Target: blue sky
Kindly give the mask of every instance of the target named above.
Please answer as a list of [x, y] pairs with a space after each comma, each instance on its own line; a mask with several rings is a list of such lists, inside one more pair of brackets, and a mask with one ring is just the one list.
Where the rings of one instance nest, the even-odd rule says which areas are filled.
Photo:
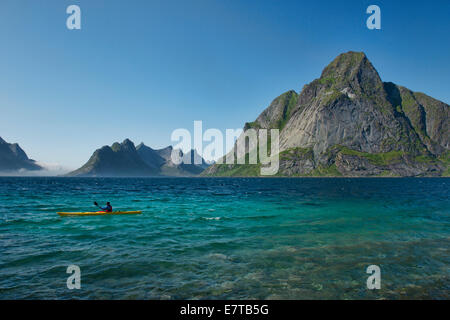
[[[449, 62], [450, 42], [450, 1], [333, 1], [193, 0], [187, 1], [49, 0], [45, 1], [1, 0], [0, 5], [0, 136], [10, 142], [18, 142], [32, 158], [49, 163], [58, 163], [72, 169], [82, 165], [96, 148], [129, 138], [137, 144], [142, 141], [154, 148], [169, 146], [172, 130], [179, 128], [193, 129], [193, 120], [203, 120], [203, 128], [241, 128], [246, 121], [253, 121], [274, 98], [291, 88], [299, 92], [303, 86], [319, 76], [323, 68], [338, 54], [348, 51], [364, 51], [377, 69], [384, 81], [391, 81], [450, 103], [450, 66]], [[371, 31], [366, 28], [366, 8], [372, 4], [380, 5], [382, 15], [382, 30]], [[66, 8], [73, 3], [79, 5], [82, 12], [82, 30], [66, 29]]]

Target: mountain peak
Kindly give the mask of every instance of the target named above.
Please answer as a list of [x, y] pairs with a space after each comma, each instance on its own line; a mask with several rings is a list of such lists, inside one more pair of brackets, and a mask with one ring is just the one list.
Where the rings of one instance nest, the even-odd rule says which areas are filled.
[[360, 52], [349, 51], [349, 52], [340, 54], [324, 69], [320, 78], [321, 82], [333, 84], [332, 85], [340, 90], [348, 86], [352, 87], [356, 92], [361, 91], [370, 94], [375, 92], [382, 87], [382, 81], [377, 71], [367, 57], [364, 52]]
[[321, 78], [325, 78], [331, 76], [340, 76], [349, 75], [353, 71], [361, 66], [366, 60], [368, 61], [367, 57], [364, 52], [357, 52], [349, 51], [348, 53], [343, 53], [338, 56], [324, 69], [322, 73]]
[[131, 140], [127, 138], [128, 139], [125, 139], [122, 143], [122, 145], [131, 145], [129, 146], [133, 145], [134, 147], [134, 144]]

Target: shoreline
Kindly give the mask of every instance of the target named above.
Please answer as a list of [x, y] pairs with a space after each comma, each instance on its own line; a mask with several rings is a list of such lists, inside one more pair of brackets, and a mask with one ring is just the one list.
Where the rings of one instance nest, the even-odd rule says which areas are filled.
[[33, 176], [11, 175], [4, 176], [0, 175], [0, 178], [59, 178], [74, 179], [97, 178], [110, 178], [119, 179], [123, 178], [128, 179], [132, 178], [147, 179], [173, 178], [175, 179], [179, 178], [186, 179], [199, 179], [203, 178], [214, 179], [220, 179], [227, 178], [231, 179], [235, 178], [256, 179], [409, 179], [407, 178], [415, 179], [428, 178], [432, 179], [443, 178], [450, 178], [449, 176]]

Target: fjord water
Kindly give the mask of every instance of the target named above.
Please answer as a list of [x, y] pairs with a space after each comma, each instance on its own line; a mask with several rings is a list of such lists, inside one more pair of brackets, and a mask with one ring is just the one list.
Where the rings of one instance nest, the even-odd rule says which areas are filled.
[[[450, 298], [450, 179], [330, 179], [158, 178], [0, 178], [0, 299], [68, 299], [72, 298], [93, 299], [379, 299], [425, 298], [446, 299]], [[110, 201], [116, 210], [143, 210], [143, 215], [126, 216], [58, 217], [56, 211], [93, 211], [92, 201], [104, 202]], [[81, 268], [81, 290], [71, 290], [66, 288], [66, 268], [73, 263]], [[381, 267], [381, 290], [368, 290], [366, 268], [373, 264]]]

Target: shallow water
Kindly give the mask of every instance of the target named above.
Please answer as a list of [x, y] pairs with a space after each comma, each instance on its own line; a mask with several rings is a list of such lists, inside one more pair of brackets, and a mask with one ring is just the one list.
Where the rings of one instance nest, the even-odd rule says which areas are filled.
[[[0, 178], [0, 299], [68, 299], [73, 298], [94, 299], [357, 299], [450, 298], [450, 179], [338, 179], [146, 178], [115, 179], [111, 178]], [[110, 201], [116, 210], [142, 210], [144, 214], [130, 216], [58, 217], [57, 211], [95, 211], [92, 201], [104, 202]], [[66, 268], [73, 263], [81, 268], [81, 290], [68, 290]], [[368, 290], [366, 268], [373, 263], [381, 268], [381, 290]]]

